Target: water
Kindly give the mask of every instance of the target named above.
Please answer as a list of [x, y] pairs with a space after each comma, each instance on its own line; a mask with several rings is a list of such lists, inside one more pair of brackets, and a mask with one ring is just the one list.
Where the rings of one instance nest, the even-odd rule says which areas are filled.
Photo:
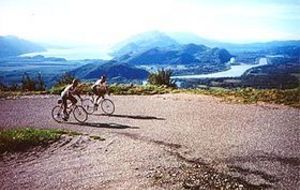
[[260, 64], [255, 65], [243, 64], [239, 65], [235, 65], [231, 66], [231, 70], [230, 68], [229, 70], [220, 72], [207, 74], [193, 75], [185, 75], [171, 77], [174, 79], [193, 79], [208, 78], [212, 78], [231, 77], [239, 77], [247, 70], [251, 68], [268, 64], [267, 59], [268, 58], [260, 58], [259, 63]]
[[59, 49], [47, 49], [47, 51], [43, 52], [31, 53], [20, 55], [23, 56], [27, 56], [31, 57], [34, 56], [41, 55], [45, 57], [51, 57], [64, 58], [68, 60], [74, 60], [93, 59], [97, 59], [110, 60], [111, 58], [106, 51], [96, 48], [63, 48]]

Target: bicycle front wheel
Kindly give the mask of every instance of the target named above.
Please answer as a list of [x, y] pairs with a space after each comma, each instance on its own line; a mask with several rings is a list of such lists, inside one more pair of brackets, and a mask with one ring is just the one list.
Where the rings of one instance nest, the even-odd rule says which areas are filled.
[[75, 107], [73, 111], [73, 115], [76, 120], [81, 123], [85, 122], [88, 118], [88, 114], [86, 110], [85, 110], [83, 106], [78, 105], [76, 106]]
[[103, 99], [101, 103], [101, 108], [104, 113], [108, 115], [112, 115], [113, 114], [115, 110], [115, 106], [113, 102], [111, 100], [107, 99]]
[[95, 110], [94, 104], [92, 100], [90, 99], [86, 99], [82, 100], [81, 104], [84, 108], [88, 114], [93, 114]]
[[55, 106], [52, 110], [51, 115], [52, 113], [52, 117], [56, 122], [60, 123], [64, 121], [63, 118], [64, 117], [63, 110], [62, 106], [56, 105], [58, 106]]

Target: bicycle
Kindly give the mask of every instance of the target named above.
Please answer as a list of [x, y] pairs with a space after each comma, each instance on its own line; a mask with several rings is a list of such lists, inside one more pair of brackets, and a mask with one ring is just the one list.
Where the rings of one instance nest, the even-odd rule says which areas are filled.
[[89, 98], [82, 100], [81, 105], [84, 107], [88, 114], [92, 114], [96, 111], [98, 111], [99, 104], [103, 112], [107, 115], [111, 115], [113, 114], [115, 110], [115, 106], [112, 100], [106, 98], [102, 98], [96, 102], [95, 103], [96, 99], [93, 95], [94, 94], [88, 94], [91, 95], [91, 98]]
[[[74, 117], [78, 122], [83, 123], [88, 119], [88, 113], [83, 106], [70, 103], [67, 107], [67, 112], [69, 116], [72, 112]], [[52, 115], [52, 117], [56, 122], [61, 123], [66, 120], [64, 120], [63, 106], [61, 98], [58, 102], [59, 105], [54, 106], [51, 113]]]

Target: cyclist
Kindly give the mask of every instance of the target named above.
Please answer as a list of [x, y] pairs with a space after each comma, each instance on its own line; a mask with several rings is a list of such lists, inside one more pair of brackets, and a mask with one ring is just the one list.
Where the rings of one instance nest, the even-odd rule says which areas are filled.
[[108, 86], [107, 81], [107, 79], [105, 75], [103, 75], [92, 85], [91, 89], [92, 87], [92, 92], [96, 95], [98, 96], [95, 103], [95, 106], [98, 106], [97, 101], [98, 103], [98, 101], [101, 96], [104, 100], [104, 96], [107, 92], [109, 94]]
[[75, 79], [71, 82], [73, 83], [69, 85], [62, 91], [61, 96], [63, 107], [63, 111], [64, 115], [63, 119], [66, 121], [68, 120], [69, 116], [69, 114], [67, 112], [67, 100], [69, 100], [73, 103], [71, 104], [76, 104], [77, 102], [76, 98], [72, 95], [77, 95], [80, 99], [81, 100], [82, 100], [81, 95], [80, 97], [79, 91], [77, 87], [78, 87], [79, 81], [78, 79]]

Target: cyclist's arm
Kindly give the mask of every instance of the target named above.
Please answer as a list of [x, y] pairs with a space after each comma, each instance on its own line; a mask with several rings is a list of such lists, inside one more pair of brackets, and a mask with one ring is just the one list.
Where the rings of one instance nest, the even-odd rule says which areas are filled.
[[79, 93], [77, 93], [77, 97], [78, 96], [80, 100], [83, 100]]
[[82, 100], [81, 96], [80, 95], [80, 91], [78, 89], [74, 89], [73, 94], [77, 95], [80, 100]]

